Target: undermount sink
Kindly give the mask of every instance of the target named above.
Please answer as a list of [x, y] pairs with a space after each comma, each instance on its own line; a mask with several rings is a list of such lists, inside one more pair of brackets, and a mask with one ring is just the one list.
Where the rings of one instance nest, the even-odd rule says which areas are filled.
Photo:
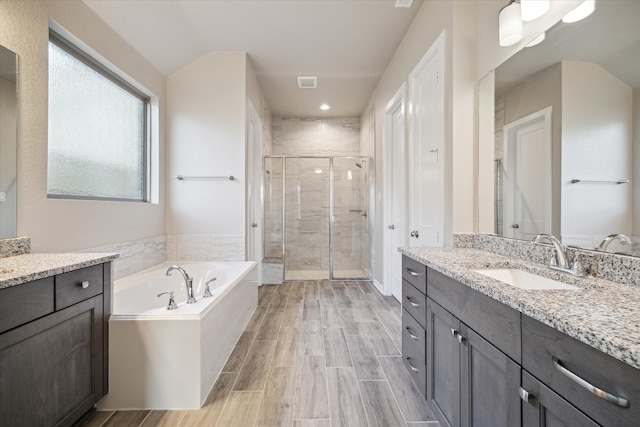
[[521, 270], [510, 268], [489, 268], [485, 269], [475, 269], [472, 271], [486, 276], [518, 288], [526, 290], [570, 290], [581, 289], [578, 287], [540, 276]]

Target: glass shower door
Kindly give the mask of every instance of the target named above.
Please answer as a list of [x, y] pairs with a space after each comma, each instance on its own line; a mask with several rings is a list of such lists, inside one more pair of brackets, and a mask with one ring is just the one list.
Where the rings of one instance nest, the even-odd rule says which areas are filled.
[[369, 277], [370, 254], [369, 233], [369, 200], [370, 190], [369, 159], [361, 158], [333, 158], [332, 199], [332, 256], [333, 262], [332, 279], [360, 279]]
[[330, 208], [330, 160], [326, 158], [285, 158], [285, 280], [318, 280], [330, 278], [329, 226]]

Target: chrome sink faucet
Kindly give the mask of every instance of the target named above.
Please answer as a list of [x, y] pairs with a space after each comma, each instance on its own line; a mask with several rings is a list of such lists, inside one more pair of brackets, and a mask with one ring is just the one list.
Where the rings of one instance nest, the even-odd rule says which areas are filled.
[[178, 270], [183, 276], [185, 283], [188, 295], [187, 304], [192, 304], [196, 302], [196, 299], [194, 295], [193, 286], [193, 278], [189, 276], [185, 270], [181, 267], [177, 265], [173, 265], [168, 268], [166, 272], [166, 276], [171, 276], [173, 270]]
[[616, 240], [620, 240], [621, 244], [626, 245], [631, 245], [632, 241], [624, 234], [611, 234], [603, 239], [601, 243], [595, 248], [596, 250], [606, 252], [607, 248], [609, 244]]
[[556, 237], [548, 234], [538, 234], [531, 239], [531, 242], [535, 243], [539, 243], [546, 241], [552, 244], [555, 251], [555, 256], [550, 260], [549, 268], [579, 277], [586, 276], [586, 272], [580, 261], [576, 258], [575, 262], [571, 264], [568, 259], [567, 252], [567, 247], [560, 242]]

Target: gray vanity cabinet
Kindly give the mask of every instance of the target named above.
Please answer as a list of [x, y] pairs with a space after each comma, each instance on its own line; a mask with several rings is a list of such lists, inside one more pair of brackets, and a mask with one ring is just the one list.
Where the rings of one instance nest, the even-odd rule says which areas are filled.
[[520, 384], [520, 366], [449, 312], [428, 297], [427, 302], [427, 369], [429, 381], [427, 387], [427, 398], [440, 421], [441, 425], [454, 427], [513, 426], [520, 425], [520, 401], [518, 397], [518, 391]]
[[402, 262], [402, 337], [402, 360], [407, 370], [422, 394], [426, 397], [426, 381], [427, 383], [425, 358], [426, 344], [426, 267], [404, 255]]
[[[638, 370], [602, 352], [597, 350], [527, 316], [523, 316], [522, 322], [523, 336], [523, 354], [522, 367], [538, 379], [547, 387], [569, 402], [563, 412], [569, 412], [571, 407], [575, 413], [579, 410], [603, 426], [625, 426], [640, 425], [640, 374]], [[537, 399], [539, 397], [523, 384], [523, 388]]]
[[600, 425], [593, 421], [556, 393], [527, 372], [523, 370], [522, 375], [523, 400], [522, 407], [522, 427], [538, 427], [542, 426], [551, 427], [565, 427], [569, 426], [592, 427], [596, 427]]
[[[94, 404], [106, 393], [106, 316], [109, 312], [110, 264], [100, 264], [38, 281], [36, 287], [31, 287], [27, 284], [0, 290], [0, 309], [10, 301], [12, 307], [20, 309], [33, 306], [32, 300], [44, 301], [48, 298], [49, 314], [42, 316], [42, 310], [26, 309], [27, 317], [23, 317], [19, 326], [14, 325], [0, 335], [0, 426], [5, 427], [67, 426], [72, 425], [93, 408]], [[0, 325], [6, 320], [6, 316], [0, 315]], [[30, 289], [31, 294], [25, 294], [23, 289]]]
[[427, 299], [427, 348], [426, 352], [427, 368], [427, 399], [443, 427], [460, 426], [460, 388], [461, 384], [460, 357], [460, 345], [456, 338], [452, 335], [452, 331], [460, 329], [460, 323], [457, 318], [430, 299]]

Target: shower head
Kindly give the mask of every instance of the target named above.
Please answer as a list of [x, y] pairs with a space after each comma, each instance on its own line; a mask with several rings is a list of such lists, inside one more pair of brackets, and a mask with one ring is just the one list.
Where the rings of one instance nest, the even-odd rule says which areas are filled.
[[358, 168], [362, 168], [364, 163], [366, 163], [366, 160], [361, 160], [363, 161], [357, 162], [355, 164]]

